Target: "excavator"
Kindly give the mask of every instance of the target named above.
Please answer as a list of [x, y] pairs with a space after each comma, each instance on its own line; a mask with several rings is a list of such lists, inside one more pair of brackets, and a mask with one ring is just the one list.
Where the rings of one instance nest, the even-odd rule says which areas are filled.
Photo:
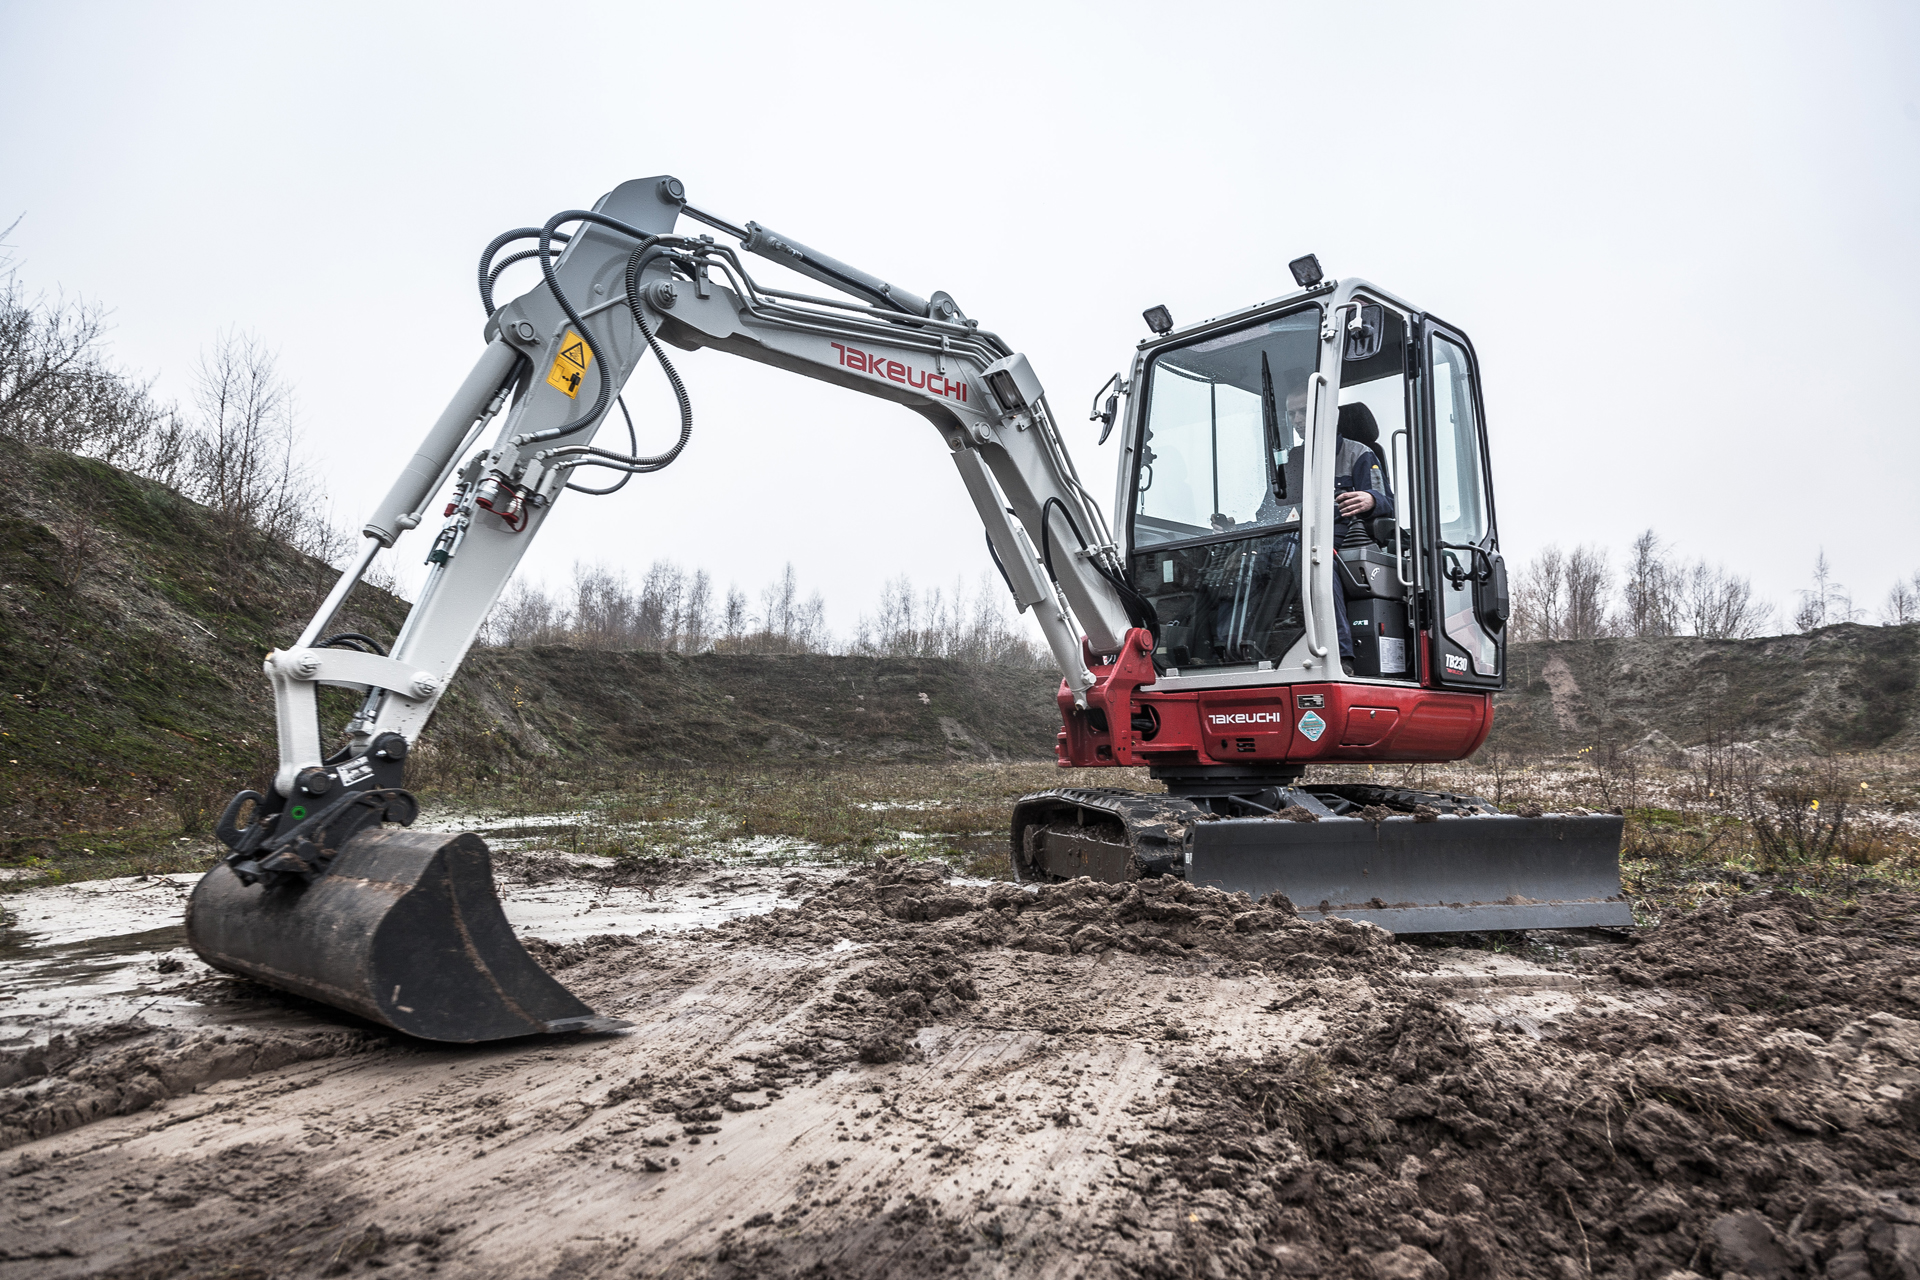
[[[945, 448], [984, 527], [987, 550], [1022, 613], [1030, 611], [1062, 673], [1057, 759], [1062, 768], [1144, 767], [1162, 791], [1063, 787], [1020, 798], [1011, 811], [1011, 862], [1020, 880], [1175, 878], [1259, 897], [1279, 893], [1308, 919], [1343, 916], [1410, 933], [1631, 926], [1617, 868], [1622, 818], [1603, 814], [1507, 814], [1477, 797], [1374, 782], [1309, 780], [1310, 765], [1456, 762], [1485, 742], [1506, 670], [1508, 600], [1475, 349], [1462, 330], [1361, 279], [1327, 279], [1312, 254], [1290, 263], [1294, 292], [1195, 324], [1177, 327], [1164, 306], [1143, 313], [1151, 335], [1092, 398], [1101, 443], [1120, 431], [1112, 524], [1080, 477], [1032, 364], [942, 292], [920, 296], [750, 221], [742, 227], [692, 205], [678, 178], [626, 181], [593, 205], [501, 234], [480, 256], [485, 345], [474, 367], [364, 525], [363, 547], [293, 644], [266, 656], [278, 724], [278, 769], [264, 790], [236, 794], [216, 824], [228, 851], [191, 894], [186, 933], [207, 963], [432, 1041], [465, 1042], [614, 1028], [538, 966], [514, 938], [495, 894], [488, 849], [478, 835], [417, 832], [404, 764], [515, 568], [565, 493], [604, 494], [673, 463], [692, 434], [691, 399], [666, 350], [724, 352], [900, 404], [924, 418]], [[425, 583], [392, 645], [327, 627], [377, 554], [434, 516]], [[658, 361], [679, 405], [679, 438], [663, 453], [643, 455], [621, 391], [647, 355]], [[344, 686], [360, 699], [336, 749], [322, 744], [317, 687]], [[507, 266], [532, 260], [541, 281], [498, 306], [493, 291]], [[753, 258], [825, 287], [826, 297], [755, 280]], [[625, 425], [625, 449], [598, 442], [616, 407]], [[1346, 501], [1358, 474], [1375, 501]]]

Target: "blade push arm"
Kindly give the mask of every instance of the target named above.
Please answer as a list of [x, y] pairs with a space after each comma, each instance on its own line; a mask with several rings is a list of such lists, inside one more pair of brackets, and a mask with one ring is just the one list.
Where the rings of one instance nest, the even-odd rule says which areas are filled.
[[[687, 206], [678, 180], [652, 177], [622, 184], [586, 214], [560, 215], [579, 224], [542, 285], [498, 309], [487, 323], [489, 347], [363, 530], [380, 547], [424, 520], [424, 507], [452, 474], [458, 483], [433, 546], [426, 583], [389, 656], [314, 646], [371, 555], [351, 569], [292, 649], [268, 655], [280, 726], [279, 796], [297, 798], [310, 785], [344, 785], [369, 746], [416, 740], [525, 550], [578, 469], [651, 470], [646, 461], [593, 443], [607, 410], [655, 336], [679, 348], [723, 351], [905, 405], [940, 431], [1020, 609], [1032, 609], [1076, 699], [1092, 684], [1079, 635], [1096, 654], [1116, 652], [1141, 614], [1100, 511], [1079, 481], [1027, 360], [969, 319], [943, 293], [922, 299], [753, 224], [741, 229]], [[681, 214], [738, 236], [742, 247], [826, 283], [855, 300], [812, 297], [757, 285], [737, 252], [706, 237], [673, 234]], [[336, 760], [322, 760], [314, 688], [321, 683], [365, 689], [367, 701], [349, 728], [353, 745]], [[512, 404], [491, 442], [459, 463], [510, 399]]]

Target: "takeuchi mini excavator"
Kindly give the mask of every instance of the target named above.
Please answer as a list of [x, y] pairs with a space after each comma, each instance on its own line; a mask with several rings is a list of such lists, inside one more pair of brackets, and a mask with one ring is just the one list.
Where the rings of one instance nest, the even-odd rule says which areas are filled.
[[[1121, 436], [1112, 525], [1080, 479], [1031, 364], [942, 293], [919, 296], [750, 222], [741, 227], [693, 206], [674, 177], [627, 181], [593, 206], [499, 235], [481, 254], [477, 285], [488, 316], [479, 360], [363, 528], [367, 543], [297, 640], [264, 662], [275, 696], [280, 767], [263, 792], [241, 791], [218, 820], [227, 855], [194, 889], [186, 921], [191, 944], [207, 962], [431, 1040], [466, 1042], [623, 1025], [597, 1016], [533, 962], [508, 929], [479, 837], [415, 832], [404, 762], [517, 564], [565, 493], [607, 493], [674, 462], [692, 432], [692, 404], [665, 348], [726, 352], [901, 404], [927, 420], [980, 515], [990, 555], [1022, 612], [1031, 612], [1061, 670], [1061, 766], [1144, 766], [1164, 792], [1066, 787], [1022, 798], [1012, 810], [1011, 859], [1020, 879], [1176, 877], [1254, 896], [1281, 892], [1308, 918], [1341, 915], [1411, 932], [1631, 925], [1618, 877], [1619, 816], [1508, 816], [1473, 796], [1306, 779], [1310, 764], [1459, 761], [1482, 745], [1505, 677], [1507, 599], [1474, 348], [1462, 331], [1366, 281], [1325, 279], [1311, 255], [1292, 264], [1295, 292], [1185, 328], [1156, 306], [1129, 370], [1095, 393], [1093, 419]], [[433, 517], [426, 583], [392, 647], [327, 626], [373, 557]], [[650, 353], [678, 399], [679, 437], [663, 454], [642, 455], [620, 391]], [[363, 695], [339, 745], [323, 745], [315, 696], [322, 684]], [[828, 297], [758, 283], [746, 265], [757, 256], [822, 284]], [[542, 281], [523, 296], [495, 305], [501, 270], [533, 259]], [[599, 434], [617, 408], [624, 429], [608, 448]]]

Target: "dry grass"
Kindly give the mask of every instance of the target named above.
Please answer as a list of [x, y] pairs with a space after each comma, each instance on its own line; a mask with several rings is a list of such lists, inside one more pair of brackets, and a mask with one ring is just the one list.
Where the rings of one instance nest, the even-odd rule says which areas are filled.
[[1622, 813], [1626, 819], [1621, 864], [1624, 884], [1645, 924], [1711, 899], [1770, 888], [1844, 895], [1886, 887], [1920, 888], [1920, 756], [1909, 754], [1828, 755], [1773, 759], [1710, 744], [1663, 762], [1623, 752], [1589, 748], [1566, 758], [1522, 758], [1486, 752], [1473, 761], [1446, 765], [1331, 769], [1319, 775], [1480, 794], [1510, 812], [1528, 808]]
[[971, 876], [1009, 878], [1008, 827], [1011, 804], [1022, 794], [1064, 785], [1155, 787], [1143, 770], [1063, 770], [1043, 762], [999, 763], [972, 762], [934, 765], [871, 764], [837, 768], [718, 768], [635, 771], [590, 778], [513, 779], [427, 794], [430, 805], [470, 813], [486, 825], [511, 826], [515, 821], [563, 813], [565, 821], [536, 829], [542, 843], [566, 852], [623, 858], [694, 855], [751, 857], [757, 860], [859, 860], [882, 854], [943, 858]]

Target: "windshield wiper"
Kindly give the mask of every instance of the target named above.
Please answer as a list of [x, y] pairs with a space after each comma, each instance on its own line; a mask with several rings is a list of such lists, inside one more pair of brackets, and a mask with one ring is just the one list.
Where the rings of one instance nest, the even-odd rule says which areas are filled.
[[1263, 424], [1266, 444], [1267, 468], [1269, 485], [1277, 500], [1285, 501], [1288, 497], [1284, 465], [1281, 459], [1283, 448], [1280, 435], [1279, 416], [1267, 352], [1263, 348], [1261, 357]]

